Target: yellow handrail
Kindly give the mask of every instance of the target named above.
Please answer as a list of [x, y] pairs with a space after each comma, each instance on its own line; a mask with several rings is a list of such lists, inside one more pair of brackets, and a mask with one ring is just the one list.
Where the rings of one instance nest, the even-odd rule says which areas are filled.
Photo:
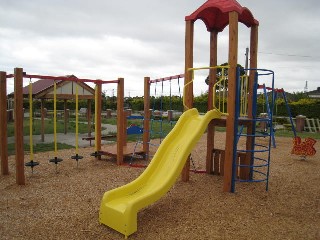
[[[213, 89], [213, 100], [212, 98], [213, 103], [213, 107], [221, 113], [225, 115], [229, 114], [225, 111], [225, 107], [226, 91], [226, 86], [227, 78], [224, 74], [224, 67], [222, 70], [222, 76], [220, 77], [221, 79], [214, 84]], [[218, 94], [218, 99], [219, 105], [217, 108], [216, 103], [216, 90], [217, 86], [220, 86], [220, 88]], [[222, 85], [223, 91], [221, 91], [221, 85]], [[221, 104], [221, 100], [222, 98], [222, 102]]]
[[[183, 92], [183, 104], [184, 108], [188, 110], [189, 109], [188, 105], [187, 107], [185, 101], [186, 97], [185, 99], [186, 94], [185, 91], [187, 90], [185, 90], [188, 85], [192, 83], [193, 83], [194, 79], [194, 71], [199, 70], [213, 69], [217, 69], [221, 68], [222, 70], [222, 77], [226, 78], [225, 77], [224, 74], [224, 70], [228, 68], [229, 68], [228, 64], [227, 66], [216, 66], [206, 67], [190, 68], [187, 70], [188, 72], [192, 71], [192, 80], [186, 84], [184, 85]], [[215, 109], [219, 110], [218, 108]], [[215, 90], [215, 85], [214, 88]], [[215, 107], [215, 104], [214, 105]]]
[[[213, 89], [213, 108], [217, 110], [222, 114], [224, 115], [228, 115], [227, 110], [225, 105], [227, 97], [226, 95], [227, 91], [226, 92], [227, 86], [227, 77], [225, 74], [225, 70], [231, 68], [229, 67], [231, 66], [227, 65], [225, 66], [202, 67], [194, 68], [190, 68], [189, 67], [188, 72], [192, 71], [192, 80], [186, 84], [184, 85], [183, 92], [183, 105], [185, 109], [189, 109], [185, 102], [186, 97], [186, 87], [194, 81], [194, 71], [198, 70], [213, 69], [221, 69], [221, 76], [220, 76], [218, 81], [214, 84]], [[247, 116], [248, 104], [248, 75], [244, 75], [240, 77], [241, 81], [240, 82], [240, 116]], [[218, 95], [216, 100], [217, 91], [218, 91]], [[219, 85], [219, 90], [216, 89]], [[216, 102], [217, 102], [218, 100], [218, 107]]]
[[248, 104], [248, 75], [244, 75], [239, 78], [241, 79], [240, 86], [240, 116], [247, 116]]

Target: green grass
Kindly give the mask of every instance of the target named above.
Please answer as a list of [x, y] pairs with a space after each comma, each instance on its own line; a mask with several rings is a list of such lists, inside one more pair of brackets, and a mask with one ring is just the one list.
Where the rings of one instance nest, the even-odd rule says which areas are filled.
[[[169, 122], [165, 120], [163, 121], [161, 121], [163, 122], [156, 120], [150, 122], [150, 133], [151, 139], [164, 138], [171, 130], [174, 126], [176, 122]], [[134, 134], [130, 135], [127, 135], [127, 140], [128, 142], [133, 141], [137, 141], [137, 139], [142, 139], [142, 135], [140, 134]], [[141, 120], [128, 120], [128, 124], [126, 125], [130, 126], [132, 124], [136, 125], [140, 127], [143, 127], [143, 121]]]
[[[275, 131], [274, 133], [275, 137], [284, 137], [293, 138], [294, 136], [293, 132], [290, 127], [290, 129], [280, 129]], [[297, 131], [297, 136], [301, 137], [302, 139], [307, 138], [320, 139], [320, 133], [303, 132], [299, 133]], [[258, 126], [256, 129], [256, 132], [260, 132], [262, 131]], [[246, 133], [246, 128], [244, 128], [242, 132], [242, 133]], [[240, 131], [240, 126], [239, 129]]]
[[[167, 120], [159, 121], [155, 120], [150, 122], [151, 139], [164, 138], [171, 130], [174, 126], [175, 122], [168, 122]], [[40, 152], [53, 151], [54, 149], [54, 144], [52, 143], [46, 144], [42, 143], [34, 146], [34, 153]], [[285, 129], [287, 130], [278, 130], [274, 133], [276, 137], [293, 137], [293, 131]], [[308, 137], [316, 139], [320, 139], [320, 133], [313, 133], [304, 132], [296, 134], [302, 138], [306, 138]], [[45, 120], [45, 134], [53, 134], [53, 120]], [[33, 135], [40, 135], [41, 124], [41, 120], [34, 120], [33, 129]], [[143, 139], [141, 134], [135, 134], [133, 135], [127, 135], [127, 141], [130, 142], [139, 140]], [[127, 125], [128, 127], [132, 124], [143, 127], [143, 120], [138, 120], [134, 119], [132, 120], [128, 120]], [[57, 133], [64, 133], [64, 121], [57, 121]], [[116, 118], [105, 119], [105, 118], [101, 120], [103, 123], [108, 124], [116, 125], [117, 123]], [[87, 124], [81, 123], [79, 125], [79, 133], [88, 133]], [[14, 136], [14, 127], [13, 123], [8, 123], [8, 136]], [[24, 120], [24, 135], [29, 135], [29, 120]], [[68, 122], [68, 132], [75, 132], [75, 128], [76, 126], [75, 122]], [[8, 144], [8, 154], [11, 155], [15, 154], [14, 144]], [[69, 149], [74, 147], [66, 144], [58, 143], [58, 149]], [[216, 131], [225, 132], [225, 127], [215, 127]], [[27, 153], [29, 150], [29, 145], [25, 143], [24, 148]]]
[[[307, 138], [320, 139], [320, 133], [313, 133], [307, 132], [303, 132], [301, 133], [297, 133], [297, 136], [301, 137], [302, 139]], [[290, 130], [277, 130], [275, 133], [276, 138], [277, 136], [282, 137], [289, 137], [293, 138], [294, 136], [293, 132]]]
[[[45, 134], [53, 134], [54, 132], [54, 126], [53, 121], [54, 120], [50, 119], [49, 120], [45, 120]], [[33, 135], [40, 135], [41, 133], [41, 120], [35, 119], [33, 122]], [[30, 123], [28, 119], [25, 119], [23, 124], [24, 128], [24, 136], [28, 136], [29, 134]], [[83, 123], [79, 123], [78, 125], [79, 129], [79, 133], [86, 133], [88, 132], [88, 128], [87, 124]], [[8, 123], [8, 137], [14, 136], [14, 124], [15, 123], [12, 122]], [[67, 126], [67, 132], [73, 133], [75, 132], [76, 124], [75, 122], [69, 122]], [[57, 121], [57, 133], [64, 133], [64, 121]]]
[[[53, 151], [54, 149], [54, 143], [42, 143], [34, 145], [34, 153], [42, 152]], [[15, 145], [14, 143], [10, 143], [9, 145], [8, 143], [8, 155], [15, 155]], [[62, 149], [69, 149], [74, 148], [73, 146], [66, 144], [61, 143], [57, 143], [57, 147], [59, 150]], [[29, 152], [30, 150], [30, 145], [26, 144], [24, 144], [24, 150], [25, 152]]]

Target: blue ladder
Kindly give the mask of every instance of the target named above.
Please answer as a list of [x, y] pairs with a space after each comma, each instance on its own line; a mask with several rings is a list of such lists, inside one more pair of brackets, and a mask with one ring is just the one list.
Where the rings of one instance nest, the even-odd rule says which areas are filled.
[[[243, 126], [239, 127], [240, 108], [239, 101], [236, 101], [235, 132], [235, 136], [233, 158], [232, 185], [231, 191], [235, 192], [235, 186], [237, 182], [266, 182], [266, 192], [268, 189], [270, 160], [271, 144], [273, 132], [273, 126], [272, 122], [273, 112], [269, 109], [268, 117], [264, 118], [257, 117], [257, 98], [258, 78], [262, 75], [266, 76], [270, 75], [272, 78], [272, 90], [274, 86], [274, 71], [263, 69], [247, 69], [251, 71], [255, 71], [254, 86], [253, 95], [252, 118], [240, 119], [243, 121], [247, 121], [247, 125], [253, 126], [251, 134], [243, 130]], [[263, 133], [256, 131], [256, 123], [265, 123], [267, 127], [267, 131]], [[237, 71], [237, 94], [236, 98], [240, 100], [240, 68]], [[251, 139], [251, 146], [246, 146], [249, 144], [242, 144], [242, 148], [240, 143], [242, 139], [246, 140]], [[273, 108], [274, 92], [272, 91], [271, 109]], [[248, 163], [242, 159], [250, 159], [250, 163]]]

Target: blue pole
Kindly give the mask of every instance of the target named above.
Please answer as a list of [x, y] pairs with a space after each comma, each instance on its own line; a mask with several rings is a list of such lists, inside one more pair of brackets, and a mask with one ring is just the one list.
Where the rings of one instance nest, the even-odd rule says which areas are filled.
[[[265, 85], [264, 86], [264, 92], [266, 99], [266, 104], [268, 113], [268, 117], [271, 123], [269, 124], [270, 126], [270, 133], [272, 140], [273, 147], [276, 148], [276, 145], [274, 133], [274, 129], [272, 123], [273, 122], [272, 118], [272, 114], [271, 114], [274, 110], [273, 108], [274, 104], [273, 104], [276, 98], [276, 93], [273, 95], [272, 96], [271, 105], [271, 109], [269, 103], [269, 99], [267, 91]], [[273, 88], [272, 90], [272, 94], [273, 94], [274, 90]]]
[[[258, 81], [258, 77], [259, 75], [257, 71], [255, 73], [253, 89], [253, 94], [252, 98], [254, 99], [252, 109], [252, 119], [253, 117], [252, 125], [253, 125], [252, 129], [252, 133], [253, 137], [256, 133], [256, 123], [257, 107], [257, 99]], [[251, 147], [252, 152], [251, 153], [250, 170], [250, 174], [249, 176], [251, 181], [253, 178], [253, 172], [254, 158], [255, 138], [254, 136], [253, 138], [253, 139]]]
[[292, 130], [295, 138], [297, 136], [295, 127], [294, 126], [292, 116], [289, 105], [288, 106], [288, 102], [286, 96], [285, 91], [282, 89], [283, 96], [286, 106], [290, 121]]

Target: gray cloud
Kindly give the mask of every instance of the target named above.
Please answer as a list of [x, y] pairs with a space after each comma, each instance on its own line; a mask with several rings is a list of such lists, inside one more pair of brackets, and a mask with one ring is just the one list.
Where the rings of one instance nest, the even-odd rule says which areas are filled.
[[[205, 1], [204, 0], [188, 1], [183, 0], [161, 1], [140, 0], [134, 1], [102, 1], [94, 0], [90, 1], [60, 0], [55, 1], [41, 0], [19, 0], [13, 1], [5, 0], [0, 2], [0, 32], [1, 70], [12, 72], [14, 67], [23, 67], [26, 71], [34, 73], [58, 75], [65, 74], [74, 74], [80, 77], [93, 78], [114, 79], [118, 77], [125, 77], [126, 93], [141, 94], [143, 87], [143, 76], [149, 76], [155, 78], [182, 73], [184, 68], [184, 36], [185, 26], [184, 17], [190, 14]], [[266, 1], [239, 0], [240, 4], [249, 8], [255, 17], [260, 21], [259, 32], [259, 67], [273, 69], [276, 74], [277, 87], [284, 87], [291, 91], [302, 91], [306, 80], [309, 80], [309, 90], [315, 89], [319, 85], [320, 39], [319, 9], [320, 5], [319, 1], [301, 1], [293, 0], [289, 2], [272, 0]], [[195, 23], [195, 66], [207, 66], [209, 59], [209, 36], [204, 25], [200, 20]], [[244, 64], [244, 56], [245, 48], [249, 46], [250, 30], [240, 24], [239, 43], [239, 63]], [[228, 33], [226, 28], [223, 33], [219, 34], [219, 63], [227, 62]], [[204, 89], [199, 89], [199, 93]]]

